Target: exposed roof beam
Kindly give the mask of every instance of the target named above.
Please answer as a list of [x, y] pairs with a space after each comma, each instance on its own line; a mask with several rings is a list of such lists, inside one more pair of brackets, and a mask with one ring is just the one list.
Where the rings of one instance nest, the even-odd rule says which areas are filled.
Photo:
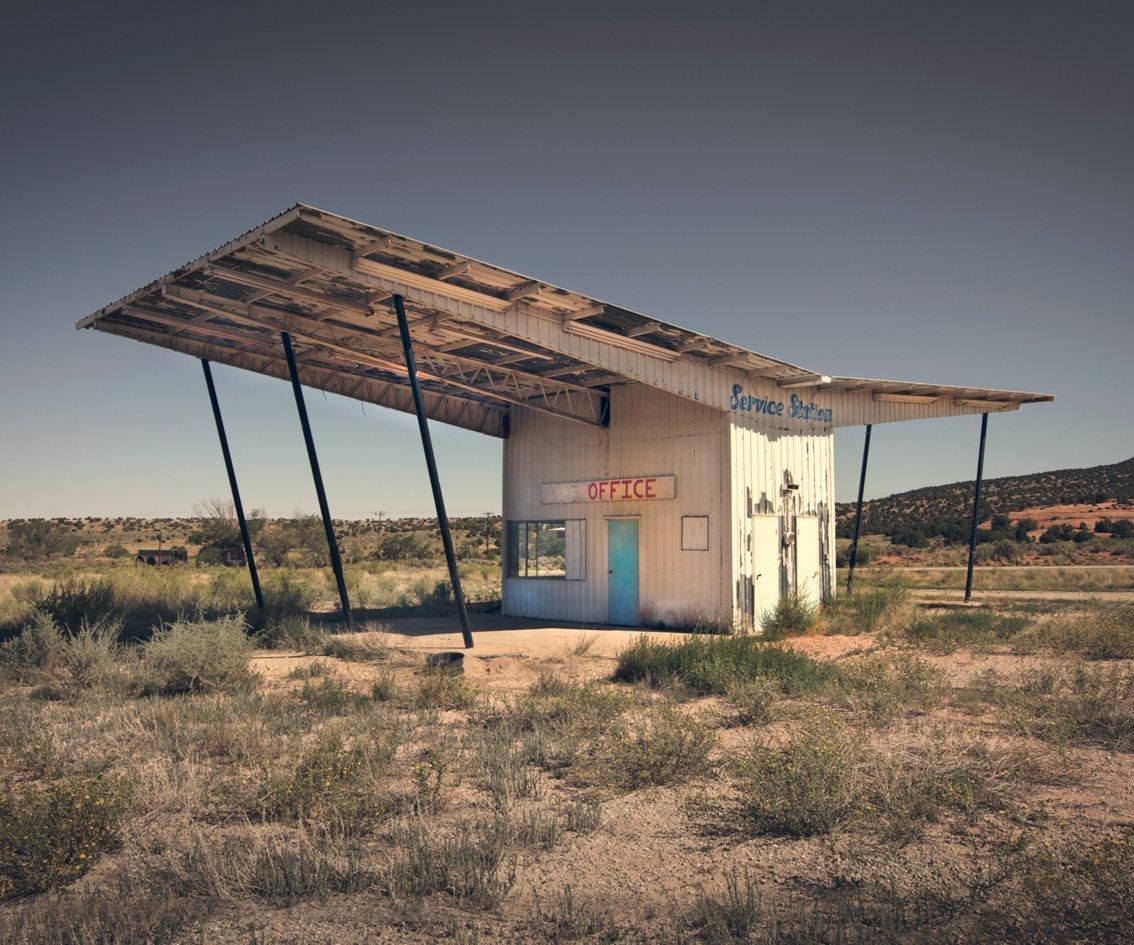
[[711, 359], [710, 364], [716, 367], [728, 366], [754, 370], [755, 368], [747, 354], [738, 354], [732, 353], [716, 357]]
[[[287, 380], [290, 376], [282, 353], [255, 351], [187, 338], [176, 338], [166, 334], [105, 319], [100, 321], [99, 330], [213, 361]], [[409, 413], [414, 411], [411, 388], [400, 383], [300, 362], [301, 379], [308, 386]], [[506, 408], [493, 403], [423, 387], [422, 392], [429, 418], [503, 438]]]
[[538, 282], [534, 281], [528, 281], [505, 291], [505, 298], [511, 301], [530, 298], [537, 297], [544, 291], [544, 287]]
[[[299, 331], [305, 331], [309, 336], [340, 346], [345, 342], [373, 344], [385, 341], [394, 342], [372, 331], [370, 326], [363, 326], [364, 330], [353, 328], [338, 328], [303, 315], [258, 305], [248, 304], [198, 291], [168, 285], [162, 290], [165, 296], [182, 303], [211, 310], [224, 317], [275, 331], [288, 330], [299, 336]], [[468, 369], [492, 369], [497, 366], [494, 362], [439, 350], [419, 340], [418, 345], [421, 356], [438, 355]], [[538, 386], [549, 384], [558, 392], [571, 391], [586, 392], [585, 386], [549, 379], [542, 375], [509, 367], [503, 369], [514, 378]], [[343, 348], [348, 354], [353, 349]]]
[[449, 279], [468, 272], [471, 268], [471, 262], [467, 261], [460, 261], [445, 267], [435, 274], [435, 278], [441, 281]]
[[997, 410], [1014, 409], [1019, 406], [1019, 402], [1010, 400], [994, 400], [986, 399], [967, 398], [954, 400], [956, 404], [963, 407], [985, 409], [992, 411]]
[[561, 315], [561, 321], [565, 323], [571, 321], [575, 321], [603, 314], [605, 310], [605, 305], [601, 304], [596, 304], [584, 308]]
[[327, 295], [305, 287], [293, 285], [284, 281], [251, 273], [215, 266], [208, 267], [208, 272], [224, 280], [265, 290], [271, 294], [302, 300], [314, 304], [327, 306], [369, 317], [371, 313], [368, 305]]
[[875, 392], [872, 399], [876, 402], [888, 403], [929, 404], [937, 403], [941, 398], [939, 395], [920, 395], [880, 392]]
[[829, 384], [831, 381], [831, 376], [817, 375], [806, 375], [786, 378], [776, 381], [777, 386], [783, 389], [791, 389], [808, 387], [812, 387]]
[[678, 360], [680, 356], [678, 352], [612, 332], [597, 326], [582, 324], [576, 321], [571, 321], [563, 324], [563, 331], [570, 334], [575, 334], [589, 339], [603, 342], [616, 347], [657, 358], [664, 361], [671, 362]]
[[642, 335], [649, 334], [657, 330], [662, 326], [658, 321], [650, 321], [642, 325], [634, 327], [627, 331], [627, 336], [632, 337], [638, 337]]
[[356, 259], [360, 259], [372, 253], [389, 246], [393, 239], [391, 235], [387, 234], [373, 239], [368, 240], [359, 246], [354, 251], [354, 255]]

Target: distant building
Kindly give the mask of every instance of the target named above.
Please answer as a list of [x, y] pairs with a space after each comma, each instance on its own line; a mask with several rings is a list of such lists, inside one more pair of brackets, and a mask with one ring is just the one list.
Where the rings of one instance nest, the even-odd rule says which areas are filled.
[[178, 548], [168, 549], [139, 549], [134, 559], [142, 564], [153, 565], [168, 565], [185, 562], [187, 558], [187, 554], [184, 549]]
[[225, 566], [238, 566], [243, 567], [246, 563], [245, 555], [242, 549], [238, 547], [224, 548], [220, 554], [220, 561]]

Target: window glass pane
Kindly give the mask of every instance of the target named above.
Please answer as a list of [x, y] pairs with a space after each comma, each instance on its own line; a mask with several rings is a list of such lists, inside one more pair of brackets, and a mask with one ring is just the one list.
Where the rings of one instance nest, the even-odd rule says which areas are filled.
[[562, 521], [550, 522], [508, 522], [508, 576], [513, 577], [566, 577], [566, 523]]
[[538, 553], [536, 557], [536, 573], [542, 577], [566, 577], [565, 522], [536, 522], [536, 530], [538, 545]]

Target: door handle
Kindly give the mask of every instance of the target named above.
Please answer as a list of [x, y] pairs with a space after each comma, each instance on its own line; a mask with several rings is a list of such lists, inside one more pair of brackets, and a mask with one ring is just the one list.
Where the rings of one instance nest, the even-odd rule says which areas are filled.
[[614, 573], [614, 570], [612, 569], [608, 569], [608, 575], [610, 575]]

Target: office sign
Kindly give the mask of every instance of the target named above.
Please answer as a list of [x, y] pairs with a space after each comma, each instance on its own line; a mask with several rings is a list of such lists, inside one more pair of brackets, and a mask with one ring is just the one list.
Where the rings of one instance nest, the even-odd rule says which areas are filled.
[[541, 485], [541, 503], [548, 504], [609, 502], [633, 502], [672, 499], [676, 496], [676, 476], [636, 476], [620, 478], [599, 479], [575, 482], [545, 483]]

